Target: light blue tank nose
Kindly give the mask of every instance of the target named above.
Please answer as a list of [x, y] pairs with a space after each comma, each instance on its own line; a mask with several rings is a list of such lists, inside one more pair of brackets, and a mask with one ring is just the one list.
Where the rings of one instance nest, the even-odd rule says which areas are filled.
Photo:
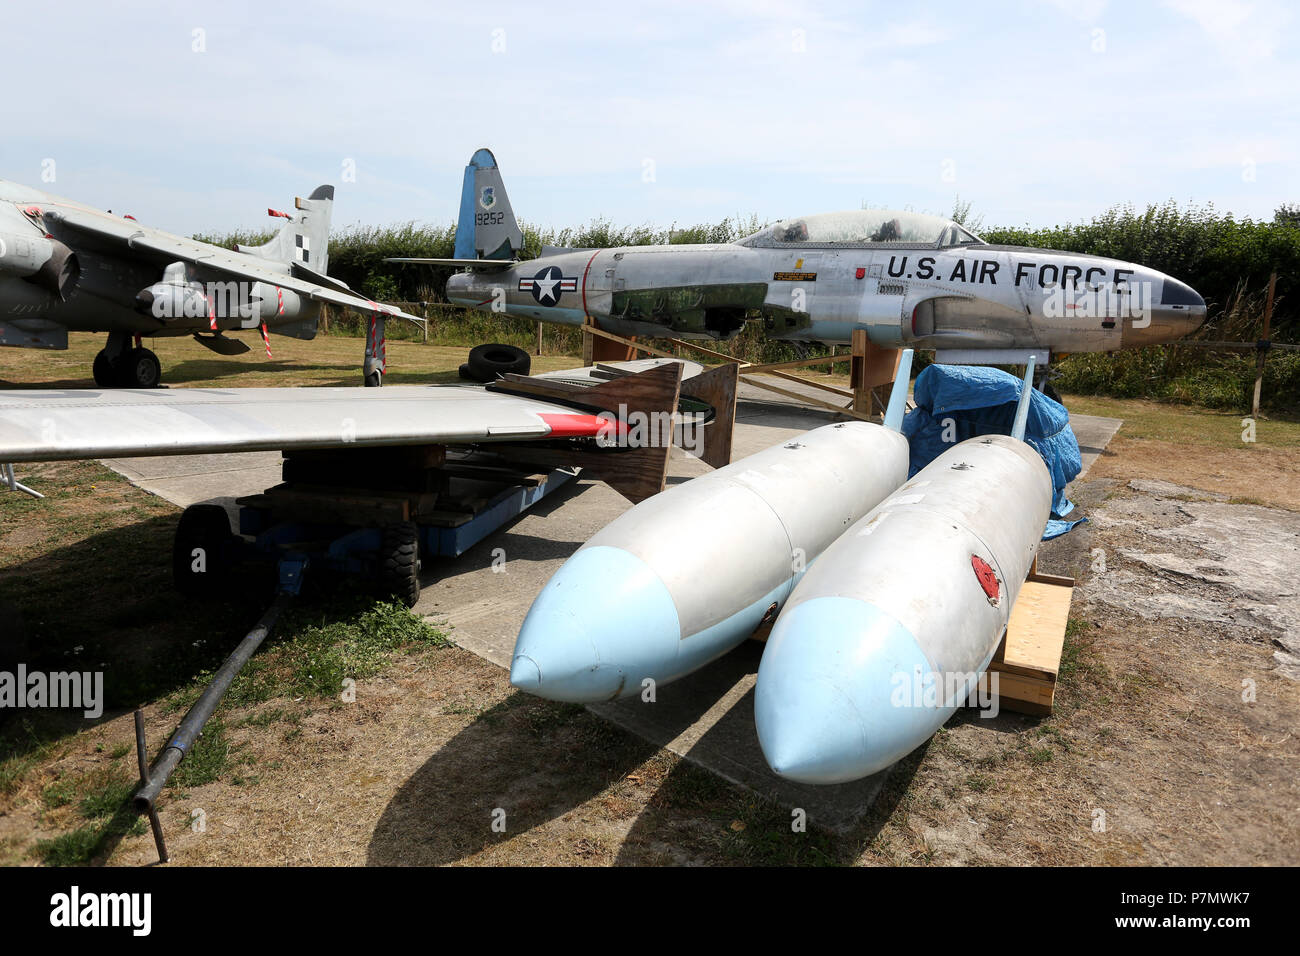
[[891, 616], [860, 600], [826, 595], [801, 602], [780, 615], [767, 643], [756, 680], [755, 717], [760, 746], [771, 768], [783, 777], [810, 784], [834, 784], [857, 779], [886, 768], [928, 739], [954, 709], [927, 705], [927, 696], [915, 692], [932, 668], [914, 636]]
[[511, 669], [511, 684], [520, 689], [551, 700], [581, 703], [594, 702], [639, 693], [643, 679], [663, 674], [666, 662], [675, 661], [681, 640], [677, 609], [663, 581], [639, 558], [620, 548], [600, 546], [579, 550], [551, 579], [532, 605], [518, 636]]

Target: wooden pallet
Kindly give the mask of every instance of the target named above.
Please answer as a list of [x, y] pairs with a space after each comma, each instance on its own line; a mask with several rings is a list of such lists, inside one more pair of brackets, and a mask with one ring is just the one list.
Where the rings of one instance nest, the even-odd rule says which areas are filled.
[[1074, 584], [1074, 578], [1038, 574], [1035, 562], [1012, 610], [1007, 630], [988, 670], [998, 673], [1000, 706], [1008, 710], [1035, 715], [1049, 715], [1052, 710]]

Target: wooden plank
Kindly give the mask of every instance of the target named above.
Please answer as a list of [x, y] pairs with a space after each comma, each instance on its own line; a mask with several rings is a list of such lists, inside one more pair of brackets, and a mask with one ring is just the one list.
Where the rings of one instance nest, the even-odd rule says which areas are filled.
[[752, 377], [742, 372], [741, 377], [748, 383], [764, 390], [773, 392], [798, 401], [827, 409], [835, 412], [866, 421], [872, 421], [871, 416], [859, 413], [851, 408], [845, 408], [766, 383], [756, 377]]
[[670, 338], [669, 341], [677, 346], [693, 350], [727, 362], [735, 363], [740, 361], [733, 357], [697, 344], [691, 341]]
[[1074, 582], [1073, 578], [1036, 573], [1036, 560], [1031, 573], [1022, 588], [1011, 613], [1007, 630], [988, 670], [998, 673], [1000, 705], [1008, 710], [1035, 715], [1046, 715], [1052, 712]]
[[757, 365], [744, 364], [744, 371], [752, 373], [762, 373], [774, 370], [782, 370], [799, 367], [841, 362], [850, 363], [853, 357], [849, 354], [834, 354], [830, 355], [791, 360], [782, 362]]
[[1054, 702], [1055, 683], [999, 670], [998, 675], [998, 701], [1001, 709], [1038, 716], [1051, 715]]
[[[587, 351], [586, 343], [594, 336], [634, 347], [639, 350], [651, 355], [669, 358], [678, 358], [671, 353], [661, 350], [644, 343], [638, 342], [606, 331], [593, 324], [589, 324], [582, 327], [584, 335], [584, 358], [586, 357]], [[583, 363], [587, 365], [592, 364], [589, 360]]]
[[682, 382], [680, 392], [681, 396], [690, 396], [711, 406], [715, 413], [714, 419], [703, 427], [703, 448], [699, 458], [715, 469], [730, 463], [731, 459], [738, 385], [738, 366], [733, 362], [704, 372]]
[[1058, 674], [1072, 595], [1072, 587], [1026, 580], [1012, 610], [1000, 662], [1001, 670], [1054, 680]]
[[1042, 574], [1033, 573], [1026, 580], [1033, 582], [1063, 586], [1073, 588], [1076, 582], [1073, 577]]
[[[855, 394], [853, 391], [793, 375], [777, 370], [768, 370], [762, 373], [800, 384], [830, 392], [845, 398], [854, 398]], [[745, 369], [748, 374], [750, 369]]]

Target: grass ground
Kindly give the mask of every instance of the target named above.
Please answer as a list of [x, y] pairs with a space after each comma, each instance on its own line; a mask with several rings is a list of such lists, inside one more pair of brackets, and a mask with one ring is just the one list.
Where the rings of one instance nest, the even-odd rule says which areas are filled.
[[[1193, 625], [1122, 618], [1078, 599], [1069, 631], [1056, 715], [1041, 720], [1006, 714], [991, 722], [963, 713], [896, 768], [875, 806], [850, 834], [791, 831], [790, 809], [756, 797], [583, 711], [515, 693], [501, 670], [448, 643], [443, 633], [365, 594], [314, 592], [252, 663], [163, 797], [162, 813], [175, 859], [190, 863], [459, 863], [465, 864], [812, 863], [976, 863], [1289, 862], [1297, 851], [1293, 728], [1300, 712], [1295, 686], [1271, 672], [1267, 642]], [[197, 611], [170, 590], [168, 559], [177, 510], [95, 463], [61, 463], [21, 468], [23, 480], [51, 496], [42, 502], [0, 493], [0, 628], [10, 658], [48, 667], [91, 666], [105, 670], [111, 707], [97, 723], [46, 711], [0, 715], [0, 863], [142, 863], [152, 859], [152, 841], [126, 804], [135, 776], [130, 707], [144, 703], [148, 740], [159, 746], [211, 671], [268, 598], [256, 581], [238, 583], [227, 600]], [[1135, 467], [1194, 488], [1220, 483], [1242, 498], [1269, 495], [1261, 462], [1294, 464], [1300, 423], [1261, 422], [1255, 444], [1232, 443], [1231, 417], [1175, 406], [1066, 397], [1073, 411], [1122, 416], [1126, 423], [1080, 500], [1086, 512], [1125, 492], [1118, 482]], [[361, 341], [324, 336], [312, 343], [273, 339], [273, 363], [259, 349], [236, 359], [217, 358], [187, 340], [157, 341], [166, 381], [174, 385], [355, 385]], [[69, 353], [0, 352], [2, 387], [86, 386], [97, 339], [76, 336]], [[466, 349], [395, 341], [390, 347], [390, 381], [447, 381]], [[1119, 547], [1107, 538], [1081, 538], [1051, 559], [1083, 576], [1090, 546]], [[1258, 680], [1264, 709], [1242, 710], [1232, 696], [1243, 672]], [[1112, 829], [1100, 835], [1091, 826], [1097, 807], [1111, 807]], [[505, 833], [491, 829], [493, 810], [512, 807]], [[569, 356], [544, 356], [538, 369], [575, 365]], [[344, 678], [355, 681], [353, 701], [342, 695]]]

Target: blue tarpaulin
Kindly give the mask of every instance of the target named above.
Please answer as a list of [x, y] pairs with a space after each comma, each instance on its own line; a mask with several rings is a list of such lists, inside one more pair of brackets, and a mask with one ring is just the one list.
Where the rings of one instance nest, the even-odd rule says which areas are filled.
[[[919, 373], [914, 386], [915, 409], [906, 416], [901, 429], [910, 442], [910, 477], [957, 442], [985, 434], [1010, 434], [1021, 387], [1021, 379], [999, 369], [981, 366], [956, 366], [932, 364]], [[1063, 534], [1085, 519], [1063, 520], [1075, 507], [1064, 495], [1064, 488], [1082, 469], [1079, 447], [1064, 406], [1038, 391], [1032, 393], [1024, 440], [1041, 455], [1053, 480], [1054, 498], [1051, 517], [1042, 538], [1046, 540]]]

